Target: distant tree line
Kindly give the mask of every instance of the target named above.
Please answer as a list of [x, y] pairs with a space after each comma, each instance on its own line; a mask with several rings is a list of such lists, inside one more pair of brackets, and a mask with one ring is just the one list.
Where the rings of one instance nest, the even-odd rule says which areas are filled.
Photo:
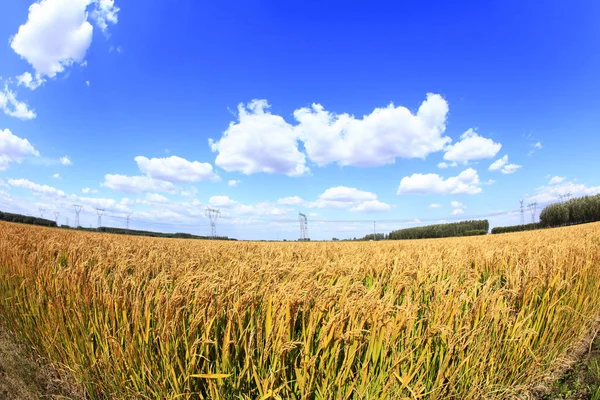
[[111, 227], [101, 227], [96, 229], [92, 228], [91, 229], [83, 228], [79, 229], [101, 232], [105, 233], [120, 234], [139, 236], [170, 238], [198, 239], [205, 240], [211, 239], [212, 240], [234, 240], [236, 239], [231, 239], [225, 236], [218, 236], [214, 237], [204, 236], [195, 235], [187, 233], [166, 233], [138, 230], [127, 229]]
[[539, 217], [540, 222], [531, 224], [502, 227], [497, 227], [491, 230], [493, 234], [555, 227], [600, 221], [600, 193], [599, 195], [587, 196], [572, 199], [565, 202], [561, 202], [548, 205], [541, 212]]
[[[222, 236], [218, 236], [214, 238], [207, 236], [200, 236], [187, 233], [164, 233], [148, 231], [107, 227], [93, 228], [84, 228], [80, 226], [76, 229], [81, 230], [117, 234], [122, 234], [138, 236], [144, 236], [170, 238], [200, 239], [225, 240], [237, 240]], [[3, 221], [29, 224], [50, 227], [57, 227], [56, 222], [51, 220], [18, 214], [4, 212], [0, 211], [0, 220]], [[61, 225], [60, 228], [67, 229], [74, 229], [67, 225]]]
[[10, 222], [30, 224], [44, 226], [53, 227], [57, 227], [56, 222], [51, 220], [35, 217], [18, 214], [9, 213], [0, 211], [0, 220]]
[[551, 204], [545, 207], [540, 214], [540, 222], [542, 226], [548, 227], [552, 227], [576, 224], [600, 221], [600, 194], [598, 195], [581, 197], [572, 199], [565, 202]]
[[469, 220], [459, 222], [443, 224], [439, 224], [403, 229], [390, 232], [388, 236], [390, 240], [418, 239], [429, 238], [438, 238], [463, 236], [484, 235], [488, 233], [489, 229], [489, 224], [488, 220]]
[[496, 227], [492, 228], [491, 233], [493, 234], [497, 234], [513, 232], [527, 231], [532, 230], [541, 229], [542, 225], [539, 223], [529, 223], [531, 224], [516, 225], [512, 226]]

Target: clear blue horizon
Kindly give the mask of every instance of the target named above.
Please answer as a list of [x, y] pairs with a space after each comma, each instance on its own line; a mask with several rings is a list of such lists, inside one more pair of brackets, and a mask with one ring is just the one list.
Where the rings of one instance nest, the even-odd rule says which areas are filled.
[[102, 225], [125, 227], [126, 214], [131, 216], [131, 228], [209, 234], [206, 206], [222, 210], [216, 233], [242, 239], [298, 239], [298, 211], [307, 214], [311, 239], [360, 237], [373, 231], [373, 220], [379, 232], [437, 222], [488, 216], [492, 226], [520, 223], [519, 202], [547, 204], [570, 192], [572, 196], [600, 193], [598, 171], [600, 62], [600, 3], [584, 1], [565, 2], [469, 1], [458, 6], [447, 2], [285, 3], [126, 2], [115, 0], [44, 0], [30, 3], [8, 2], [0, 3], [0, 34], [7, 42], [0, 56], [0, 210], [50, 217], [57, 211], [60, 224], [74, 224], [73, 204], [82, 204], [81, 226], [97, 226], [96, 208], [106, 209]]

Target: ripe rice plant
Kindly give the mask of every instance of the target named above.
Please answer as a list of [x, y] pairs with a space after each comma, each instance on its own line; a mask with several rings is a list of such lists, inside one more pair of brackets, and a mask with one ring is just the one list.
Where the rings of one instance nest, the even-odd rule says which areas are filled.
[[571, 352], [594, 328], [600, 313], [600, 223], [506, 235], [394, 242], [314, 243], [268, 243], [201, 241], [120, 236], [0, 223], [0, 316], [10, 328], [55, 363], [68, 367], [93, 399], [497, 399], [511, 397], [537, 384], [570, 359]]

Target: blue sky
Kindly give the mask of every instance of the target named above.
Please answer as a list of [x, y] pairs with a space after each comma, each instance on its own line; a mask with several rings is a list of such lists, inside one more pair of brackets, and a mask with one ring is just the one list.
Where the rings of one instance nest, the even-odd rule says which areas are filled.
[[81, 225], [97, 226], [96, 208], [104, 208], [103, 226], [123, 226], [129, 213], [132, 228], [207, 234], [210, 227], [204, 211], [209, 206], [222, 210], [216, 233], [244, 239], [296, 239], [299, 235], [297, 212], [309, 215], [309, 237], [316, 239], [359, 237], [376, 229], [383, 231], [434, 222], [488, 216], [492, 226], [520, 223], [519, 199], [544, 205], [569, 192], [574, 196], [600, 192], [598, 173], [600, 61], [600, 3], [588, 1], [519, 2], [515, 1], [464, 2], [459, 6], [445, 2], [312, 3], [264, 2], [226, 4], [193, 1], [149, 2], [98, 0], [46, 0], [35, 2], [3, 2], [0, 6], [0, 36], [5, 38], [0, 58], [0, 210], [53, 217], [58, 211], [60, 224], [74, 224], [73, 204], [82, 204]]

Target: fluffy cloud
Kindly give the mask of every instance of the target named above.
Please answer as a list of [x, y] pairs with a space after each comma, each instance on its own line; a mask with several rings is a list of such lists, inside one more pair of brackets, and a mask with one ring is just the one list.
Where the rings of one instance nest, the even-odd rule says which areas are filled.
[[162, 195], [155, 193], [148, 193], [145, 198], [146, 202], [153, 203], [168, 203], [169, 201], [170, 200], [166, 197]]
[[573, 182], [563, 182], [558, 184], [543, 186], [537, 189], [536, 194], [528, 198], [527, 203], [531, 202], [546, 203], [559, 200], [561, 196], [570, 193], [574, 197], [599, 194], [600, 192], [600, 186], [591, 186], [591, 187]]
[[548, 185], [553, 185], [561, 183], [566, 179], [563, 177], [557, 176], [553, 176], [548, 183]]
[[508, 155], [504, 155], [503, 157], [495, 161], [489, 166], [488, 171], [500, 171], [505, 174], [511, 174], [517, 171], [517, 170], [523, 166], [516, 164], [508, 164]]
[[441, 169], [445, 169], [449, 167], [456, 167], [458, 164], [455, 162], [453, 162], [449, 164], [445, 162], [441, 162], [437, 164], [437, 167]]
[[61, 160], [59, 160], [62, 165], [68, 166], [72, 165], [72, 163], [70, 159], [66, 156], [64, 156], [59, 159]]
[[91, 0], [42, 0], [33, 4], [29, 8], [29, 13], [27, 22], [19, 27], [17, 34], [11, 39], [10, 44], [13, 50], [32, 65], [38, 74], [53, 77], [75, 62], [82, 62], [91, 43], [93, 27], [87, 20], [86, 8]]
[[337, 115], [326, 110], [319, 104], [313, 104], [311, 108], [302, 108], [295, 111], [294, 116], [298, 123], [296, 129], [310, 159], [321, 166], [336, 162], [340, 165], [377, 166], [394, 163], [396, 158], [423, 158], [432, 152], [441, 150], [451, 139], [443, 136], [448, 109], [448, 103], [439, 95], [430, 93], [414, 115], [406, 107], [390, 105], [384, 108], [376, 108], [369, 114], [360, 119], [348, 114]]
[[35, 90], [45, 82], [38, 73], [34, 76], [30, 72], [26, 72], [16, 77], [18, 86], [22, 85], [31, 90]]
[[422, 174], [418, 173], [411, 176], [402, 178], [397, 193], [398, 195], [407, 194], [477, 194], [483, 190], [479, 187], [479, 177], [477, 171], [469, 167], [457, 176], [446, 179], [437, 174]]
[[60, 174], [56, 173], [52, 175], [52, 178], [57, 179], [61, 179], [61, 178]]
[[542, 146], [541, 141], [540, 143], [539, 141], [535, 143], [534, 148], [537, 149], [542, 149]]
[[485, 159], [494, 157], [501, 149], [502, 145], [493, 141], [492, 139], [481, 137], [472, 129], [470, 129], [461, 135], [461, 141], [447, 147], [447, 151], [444, 155], [445, 160], [450, 161], [466, 163], [473, 160]]
[[177, 188], [171, 183], [151, 178], [147, 176], [130, 176], [115, 174], [105, 174], [105, 180], [102, 184], [102, 186], [107, 187], [113, 190], [125, 193], [138, 193], [150, 191], [157, 192], [175, 193]]
[[0, 171], [8, 169], [8, 163], [15, 162], [20, 163], [24, 157], [30, 155], [39, 156], [39, 152], [33, 147], [27, 139], [16, 137], [9, 129], [0, 130]]
[[239, 180], [229, 180], [228, 182], [228, 186], [233, 187], [235, 187], [241, 183], [241, 181]]
[[231, 199], [227, 196], [211, 196], [209, 200], [210, 205], [215, 207], [230, 208], [238, 204], [237, 202]]
[[83, 194], [97, 193], [98, 191], [99, 190], [87, 188], [83, 188], [82, 191]]
[[391, 210], [391, 206], [385, 203], [381, 202], [377, 200], [369, 200], [371, 201], [366, 201], [349, 209], [350, 212], [386, 212]]
[[74, 63], [82, 63], [92, 41], [93, 27], [88, 21], [88, 5], [93, 4], [91, 15], [101, 29], [105, 31], [108, 23], [117, 23], [118, 7], [114, 6], [114, 0], [41, 0], [29, 6], [29, 12], [27, 21], [19, 27], [18, 32], [10, 39], [10, 45], [15, 52], [31, 64], [39, 76], [45, 75], [51, 77], [63, 71]]
[[[254, 100], [247, 104], [238, 106], [239, 122], [230, 124], [219, 141], [209, 140], [212, 151], [218, 152], [215, 163], [227, 171], [240, 171], [247, 175], [260, 172], [285, 174], [291, 176], [308, 175], [309, 169], [306, 165], [306, 156], [321, 167], [334, 162], [339, 165], [376, 166], [394, 163], [396, 158], [423, 158], [432, 152], [441, 151], [451, 139], [443, 135], [449, 104], [439, 95], [429, 93], [415, 114], [405, 107], [390, 105], [384, 108], [377, 108], [360, 119], [348, 114], [335, 114], [325, 110], [320, 104], [314, 104], [309, 108], [296, 109], [293, 114], [297, 124], [292, 126], [280, 116], [269, 113], [267, 100]], [[303, 144], [306, 155], [299, 150], [299, 141]]]
[[115, 6], [114, 0], [98, 0], [95, 2], [95, 6], [91, 14], [91, 18], [95, 20], [96, 24], [102, 31], [106, 33], [108, 27], [108, 23], [116, 24], [118, 21], [118, 12], [120, 11], [119, 7]]
[[266, 100], [254, 100], [246, 105], [240, 104], [238, 108], [238, 123], [231, 123], [219, 141], [209, 140], [209, 144], [213, 152], [219, 152], [214, 163], [227, 171], [239, 171], [247, 175], [260, 172], [271, 173], [280, 173], [292, 176], [306, 175], [310, 171], [306, 165], [306, 156], [298, 150], [298, 142], [295, 130], [281, 117], [268, 112], [269, 105]]
[[301, 198], [297, 196], [290, 196], [292, 197], [287, 197], [279, 199], [276, 204], [285, 205], [293, 205], [291, 206], [298, 205], [306, 205], [307, 203], [306, 201]]
[[315, 202], [307, 204], [310, 208], [337, 209], [349, 209], [353, 212], [377, 212], [388, 211], [392, 208], [390, 206], [377, 200], [376, 194], [348, 187], [340, 186], [326, 189]]
[[30, 181], [26, 179], [9, 179], [8, 183], [12, 186], [30, 190], [36, 194], [41, 195], [45, 195], [50, 197], [54, 197], [61, 198], [65, 197], [65, 193], [63, 191], [47, 185], [40, 185]]
[[439, 208], [442, 206], [439, 204], [433, 203], [432, 205], [431, 203], [429, 207], [432, 208]]
[[464, 209], [468, 208], [465, 205], [457, 201], [452, 201], [451, 204], [451, 208], [452, 206], [453, 210], [452, 214], [455, 215], [464, 214]]
[[208, 163], [201, 163], [197, 161], [191, 162], [183, 158], [175, 156], [164, 158], [155, 158], [149, 159], [142, 156], [136, 156], [135, 160], [141, 172], [152, 178], [170, 182], [196, 182], [204, 180], [215, 180], [219, 178], [213, 171], [212, 165]]
[[337, 186], [339, 187], [330, 188], [325, 191], [320, 197], [320, 199], [324, 200], [346, 202], [351, 202], [372, 200], [376, 200], [377, 196], [373, 193], [360, 190], [355, 188], [351, 188], [342, 186]]
[[0, 93], [0, 107], [6, 115], [20, 119], [25, 120], [32, 119], [36, 117], [36, 113], [30, 109], [27, 103], [17, 100], [16, 94], [12, 91], [5, 85], [4, 89]]

